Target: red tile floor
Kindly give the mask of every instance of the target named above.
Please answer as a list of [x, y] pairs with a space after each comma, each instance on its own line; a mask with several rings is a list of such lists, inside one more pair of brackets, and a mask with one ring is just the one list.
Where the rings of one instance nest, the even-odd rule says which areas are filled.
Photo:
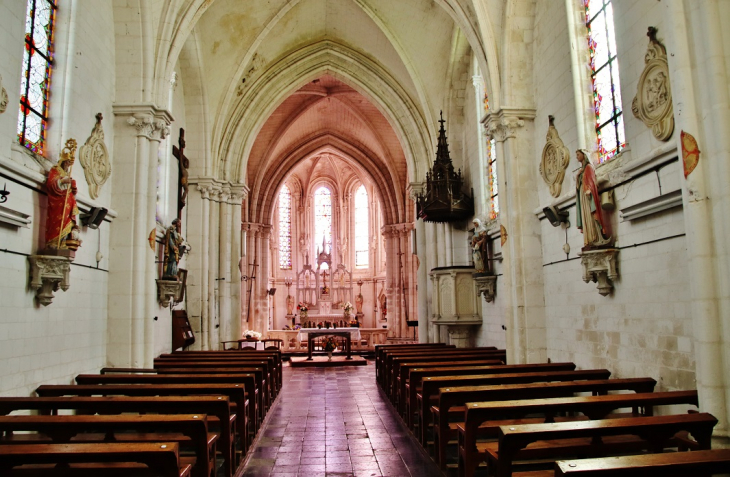
[[243, 471], [244, 477], [283, 476], [356, 476], [443, 477], [442, 473], [409, 434], [376, 384], [373, 361], [369, 361], [367, 366], [343, 368], [284, 368], [282, 391], [271, 411], [261, 435]]

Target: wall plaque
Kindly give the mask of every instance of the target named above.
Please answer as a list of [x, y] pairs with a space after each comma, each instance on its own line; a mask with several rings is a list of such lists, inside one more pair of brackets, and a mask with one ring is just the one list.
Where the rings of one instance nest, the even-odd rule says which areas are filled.
[[674, 127], [673, 108], [666, 49], [656, 38], [657, 28], [649, 27], [647, 35], [651, 38], [645, 57], [645, 67], [638, 82], [637, 93], [632, 103], [632, 109], [634, 116], [644, 122], [646, 126], [651, 128], [655, 137], [662, 141], [667, 141], [671, 137]]
[[551, 114], [549, 117], [549, 126], [546, 138], [547, 142], [543, 149], [541, 161], [539, 169], [543, 179], [549, 186], [550, 192], [553, 197], [559, 197], [561, 192], [563, 179], [570, 160], [570, 152], [561, 139], [554, 125], [554, 118]]

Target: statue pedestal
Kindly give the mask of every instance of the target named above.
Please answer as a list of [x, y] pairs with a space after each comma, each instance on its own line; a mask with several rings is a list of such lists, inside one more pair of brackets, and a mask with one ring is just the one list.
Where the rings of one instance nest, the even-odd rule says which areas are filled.
[[287, 320], [291, 319], [291, 323], [292, 329], [295, 325], [295, 321], [296, 315], [292, 314], [287, 314], [285, 316]]
[[[60, 288], [65, 292], [70, 286], [70, 264], [72, 260], [72, 255], [63, 256], [65, 253], [61, 253], [57, 255], [34, 255], [29, 257], [31, 268], [31, 275], [30, 288], [36, 291], [36, 297], [39, 303], [44, 306], [51, 304], [54, 297], [53, 293]], [[59, 250], [58, 252], [66, 252], [65, 250]], [[44, 252], [50, 252], [45, 249]]]
[[183, 283], [177, 280], [159, 279], [157, 281], [158, 301], [161, 307], [168, 307], [172, 299], [177, 304], [182, 291]]
[[598, 283], [597, 289], [602, 296], [610, 294], [613, 288], [612, 281], [616, 280], [619, 276], [617, 268], [617, 258], [619, 250], [614, 248], [607, 249], [582, 250], [580, 254], [583, 271], [583, 281], [587, 283], [592, 281]]

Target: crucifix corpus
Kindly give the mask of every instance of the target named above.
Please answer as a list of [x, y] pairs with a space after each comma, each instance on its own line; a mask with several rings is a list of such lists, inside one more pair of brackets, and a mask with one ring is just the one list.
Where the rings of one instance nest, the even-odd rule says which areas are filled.
[[183, 128], [180, 128], [179, 135], [179, 147], [173, 145], [173, 154], [178, 160], [179, 177], [178, 186], [178, 203], [177, 207], [178, 211], [177, 218], [182, 219], [182, 209], [185, 207], [188, 193], [188, 177], [189, 159], [184, 155], [185, 141], [185, 132]]

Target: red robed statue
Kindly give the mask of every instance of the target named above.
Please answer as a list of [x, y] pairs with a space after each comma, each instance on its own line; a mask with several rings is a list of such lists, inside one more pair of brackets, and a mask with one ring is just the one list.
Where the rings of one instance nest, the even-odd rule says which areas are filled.
[[53, 249], [65, 249], [76, 250], [80, 244], [78, 227], [76, 221], [78, 210], [75, 197], [77, 192], [76, 183], [71, 177], [71, 168], [75, 160], [76, 144], [75, 139], [69, 139], [61, 153], [59, 161], [50, 171], [47, 178], [46, 185], [48, 196], [48, 209], [45, 235], [46, 247]]

